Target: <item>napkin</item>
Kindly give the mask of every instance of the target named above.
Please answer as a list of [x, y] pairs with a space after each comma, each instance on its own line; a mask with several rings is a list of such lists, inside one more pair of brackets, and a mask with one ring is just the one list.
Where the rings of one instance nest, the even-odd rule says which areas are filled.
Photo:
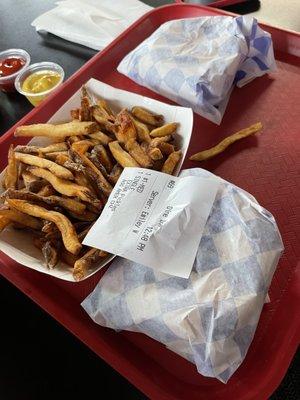
[[220, 124], [223, 116], [234, 84], [240, 87], [254, 79], [276, 69], [273, 51], [272, 39], [269, 33], [262, 30], [255, 19], [251, 17], [210, 16], [169, 21], [160, 26], [157, 30], [124, 58], [118, 66], [118, 71], [124, 74], [139, 84], [145, 86], [183, 106], [190, 107], [197, 113], [215, 123]]
[[104, 48], [135, 21], [144, 14], [153, 8], [137, 0], [67, 0], [57, 2], [57, 7], [43, 14], [35, 19], [31, 25], [35, 27], [37, 31], [44, 30], [62, 38], [91, 48], [96, 50], [100, 50]]
[[283, 245], [279, 231], [273, 216], [259, 204], [250, 194], [203, 169], [190, 169], [182, 172], [181, 176], [197, 176], [207, 179], [215, 179], [219, 182], [217, 195], [203, 232], [191, 275], [188, 279], [170, 276], [139, 264], [120, 258], [113, 262], [94, 290], [82, 303], [83, 308], [96, 323], [117, 330], [125, 330], [143, 333], [162, 343], [169, 349], [195, 364], [199, 373], [208, 377], [214, 377], [225, 383], [232, 375], [244, 360], [254, 335], [270, 283], [283, 249]]

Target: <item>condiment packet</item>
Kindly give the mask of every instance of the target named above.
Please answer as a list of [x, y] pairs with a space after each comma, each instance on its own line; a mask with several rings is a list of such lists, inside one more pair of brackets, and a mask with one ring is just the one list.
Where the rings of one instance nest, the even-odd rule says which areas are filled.
[[188, 278], [190, 274], [205, 224], [212, 207], [218, 187], [218, 181], [214, 179], [205, 179], [195, 176], [180, 178], [159, 172], [140, 168], [125, 168], [108, 200], [102, 213], [87, 235], [83, 243], [91, 247], [95, 247], [126, 258], [168, 274], [184, 278]]

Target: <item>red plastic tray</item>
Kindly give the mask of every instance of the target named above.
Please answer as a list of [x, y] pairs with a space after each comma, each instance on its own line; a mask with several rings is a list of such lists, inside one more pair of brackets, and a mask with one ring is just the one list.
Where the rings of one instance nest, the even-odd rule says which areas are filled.
[[[273, 213], [279, 225], [286, 249], [275, 274], [270, 291], [271, 303], [264, 306], [256, 334], [245, 361], [226, 386], [215, 379], [203, 377], [197, 373], [194, 365], [171, 352], [157, 342], [141, 334], [133, 333], [116, 333], [111, 330], [102, 328], [92, 322], [80, 306], [80, 302], [91, 292], [101, 276], [101, 272], [84, 282], [77, 284], [64, 282], [17, 265], [4, 254], [0, 254], [0, 273], [18, 287], [114, 368], [152, 399], [224, 400], [235, 398], [240, 400], [267, 399], [281, 381], [295, 352], [299, 339], [299, 308], [300, 276], [299, 270], [300, 238], [300, 199], [299, 137], [300, 115], [298, 107], [300, 102], [300, 81], [299, 66], [300, 38], [298, 34], [263, 25], [264, 29], [272, 33], [278, 64], [279, 72], [269, 77], [265, 76], [257, 79], [241, 89], [234, 88], [222, 123], [219, 127], [196, 115], [189, 154], [211, 146], [229, 134], [261, 120], [265, 128], [259, 137], [250, 137], [234, 145], [216, 158], [201, 164], [185, 161], [185, 167], [203, 167], [251, 192], [261, 204]], [[194, 5], [173, 4], [149, 12], [117, 38], [114, 42], [91, 60], [62, 85], [60, 90], [26, 116], [0, 139], [1, 151], [1, 169], [5, 167], [7, 150], [10, 143], [21, 143], [20, 138], [12, 138], [16, 125], [44, 122], [87, 80], [93, 77], [120, 88], [132, 91], [164, 101], [169, 101], [144, 88], [139, 86], [117, 72], [116, 67], [122, 58], [163, 23], [171, 19], [209, 15], [223, 15], [223, 11]]]
[[[213, 3], [206, 5], [212, 7], [221, 8], [227, 6], [234, 5], [238, 3], [242, 3], [247, 1], [249, 0], [218, 0]], [[186, 2], [188, 4], [185, 0], [175, 0], [175, 3], [184, 3]]]

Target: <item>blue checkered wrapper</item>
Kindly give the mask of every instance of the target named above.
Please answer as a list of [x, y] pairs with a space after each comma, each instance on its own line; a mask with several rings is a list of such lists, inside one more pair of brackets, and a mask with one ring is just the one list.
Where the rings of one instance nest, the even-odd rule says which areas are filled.
[[240, 87], [257, 77], [261, 76], [268, 72], [276, 70], [272, 41], [270, 34], [262, 30], [254, 18], [243, 16], [237, 17], [213, 16], [174, 20], [163, 24], [150, 36], [124, 58], [118, 66], [118, 71], [126, 75], [138, 84], [143, 85], [185, 107], [190, 107], [197, 113], [215, 123], [220, 124], [232, 89], [234, 84]]
[[241, 189], [202, 169], [192, 169], [181, 172], [181, 176], [194, 175], [219, 180], [219, 189], [212, 209], [204, 230], [190, 277], [185, 279], [167, 275], [144, 266], [121, 258], [116, 259], [104, 275], [92, 293], [83, 301], [82, 306], [97, 324], [117, 330], [127, 330], [143, 333], [162, 343], [168, 348], [195, 364], [199, 373], [205, 376], [217, 378], [223, 382], [227, 381], [243, 361], [254, 335], [272, 277], [283, 249], [283, 244], [274, 218], [268, 211], [261, 207], [251, 195]]

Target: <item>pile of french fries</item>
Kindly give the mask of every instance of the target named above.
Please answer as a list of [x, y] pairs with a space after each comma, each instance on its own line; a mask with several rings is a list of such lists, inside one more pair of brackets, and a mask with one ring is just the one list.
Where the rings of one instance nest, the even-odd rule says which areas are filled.
[[177, 123], [164, 123], [164, 117], [153, 113], [139, 106], [134, 107], [130, 110], [124, 109], [115, 114], [104, 99], [93, 100], [83, 86], [80, 108], [71, 111], [71, 121], [63, 124], [38, 124], [17, 127], [14, 136], [31, 137], [42, 136], [51, 138], [53, 143], [44, 147], [29, 145], [10, 146], [8, 157], [8, 162], [3, 183], [5, 190], [1, 195], [2, 203], [0, 207], [0, 233], [6, 226], [12, 226], [17, 229], [27, 229], [32, 233], [35, 246], [41, 250], [48, 268], [53, 269], [60, 259], [72, 267], [74, 279], [78, 281], [84, 278], [89, 270], [109, 255], [104, 251], [85, 246], [81, 243], [94, 222], [99, 216], [113, 188], [125, 167], [139, 167], [150, 168], [172, 174], [181, 157], [181, 151], [175, 148], [173, 135], [176, 133]]

